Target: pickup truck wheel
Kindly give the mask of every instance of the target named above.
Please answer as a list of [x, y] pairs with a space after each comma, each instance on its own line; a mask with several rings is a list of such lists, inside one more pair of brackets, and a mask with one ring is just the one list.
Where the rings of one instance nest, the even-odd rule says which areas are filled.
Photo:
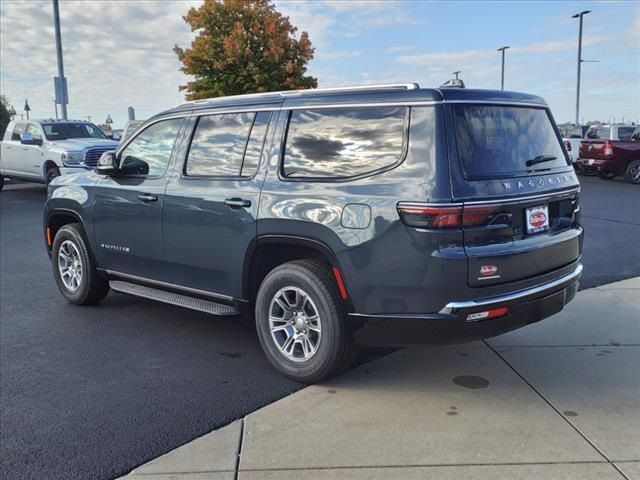
[[625, 178], [630, 182], [634, 184], [640, 184], [640, 159], [633, 161], [629, 164], [625, 173]]
[[616, 175], [615, 173], [607, 171], [599, 171], [598, 174], [602, 179], [610, 180], [614, 178]]
[[55, 178], [59, 176], [60, 176], [60, 172], [58, 168], [56, 167], [51, 167], [47, 169], [46, 174], [46, 183], [48, 186], [50, 182]]
[[109, 292], [109, 282], [99, 275], [95, 267], [95, 263], [89, 252], [88, 243], [85, 239], [82, 227], [78, 224], [69, 224], [60, 228], [56, 234], [52, 249], [52, 264], [55, 281], [62, 295], [71, 303], [78, 305], [89, 305], [97, 303], [103, 299]]
[[261, 345], [268, 359], [277, 370], [293, 380], [304, 383], [316, 383], [332, 376], [349, 366], [353, 360], [355, 346], [346, 321], [346, 314], [334, 281], [328, 270], [321, 262], [303, 260], [286, 263], [274, 269], [266, 276], [259, 289], [256, 301], [256, 326]]

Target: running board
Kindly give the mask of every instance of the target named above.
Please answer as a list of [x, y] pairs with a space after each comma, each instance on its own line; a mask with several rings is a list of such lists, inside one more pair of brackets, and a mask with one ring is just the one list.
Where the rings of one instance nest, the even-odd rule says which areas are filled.
[[118, 292], [158, 301], [207, 313], [220, 316], [229, 316], [239, 314], [238, 308], [232, 306], [214, 302], [209, 300], [202, 299], [136, 284], [123, 281], [114, 280], [109, 282], [111, 289]]

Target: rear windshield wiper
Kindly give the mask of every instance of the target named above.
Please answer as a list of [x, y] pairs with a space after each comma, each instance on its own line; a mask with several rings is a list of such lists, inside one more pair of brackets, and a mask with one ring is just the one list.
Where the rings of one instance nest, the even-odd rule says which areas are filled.
[[527, 160], [526, 162], [526, 166], [532, 166], [537, 164], [555, 160], [558, 157], [551, 155], [539, 155], [532, 159]]

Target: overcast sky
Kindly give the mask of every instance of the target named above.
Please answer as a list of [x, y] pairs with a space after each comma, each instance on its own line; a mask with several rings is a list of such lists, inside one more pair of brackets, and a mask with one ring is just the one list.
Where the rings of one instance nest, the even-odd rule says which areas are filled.
[[[637, 120], [640, 115], [640, 2], [542, 2], [412, 2], [320, 1], [278, 1], [275, 5], [301, 29], [308, 31], [317, 53], [310, 65], [310, 73], [318, 77], [321, 87], [396, 81], [415, 81], [424, 86], [438, 86], [452, 76], [451, 71], [458, 70], [469, 88], [500, 88], [500, 56], [495, 48], [508, 44], [505, 88], [539, 94], [548, 100], [558, 123], [574, 119], [578, 21], [569, 17], [582, 10], [594, 11], [585, 17], [583, 58], [600, 62], [583, 64], [581, 117], [587, 119]], [[184, 95], [177, 88], [187, 80], [172, 49], [173, 45], [188, 46], [193, 35], [181, 17], [199, 0], [132, 1], [60, 0], [65, 69], [69, 88], [69, 116], [103, 123], [108, 113], [114, 120], [114, 128], [124, 125], [128, 105], [135, 106], [138, 118], [144, 118], [183, 101]], [[57, 73], [51, 0], [1, 0], [0, 5], [0, 89], [20, 114], [27, 97], [34, 117], [53, 117], [53, 78]]]

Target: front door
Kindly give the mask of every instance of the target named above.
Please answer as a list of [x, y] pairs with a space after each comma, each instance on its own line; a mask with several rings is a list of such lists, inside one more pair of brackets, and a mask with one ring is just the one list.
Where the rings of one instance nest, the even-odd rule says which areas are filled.
[[246, 112], [206, 115], [198, 119], [187, 157], [179, 175], [174, 176], [166, 189], [164, 217], [164, 235], [167, 260], [172, 272], [172, 282], [179, 285], [236, 298], [242, 298], [242, 276], [245, 254], [256, 235], [256, 221], [263, 171], [260, 166], [269, 127], [271, 112]]
[[30, 133], [34, 140], [38, 140], [42, 143], [39, 145], [22, 145], [23, 153], [23, 159], [24, 173], [36, 177], [44, 178], [43, 164], [45, 159], [44, 158], [42, 145], [43, 139], [43, 133], [41, 127], [37, 124], [33, 123], [29, 123], [27, 127], [26, 133]]
[[165, 190], [171, 169], [170, 165], [184, 120], [173, 118], [153, 123], [140, 132], [115, 155], [119, 166], [117, 174], [100, 179], [95, 191], [94, 224], [97, 263], [103, 269], [153, 280], [168, 281], [170, 277], [165, 265], [162, 229], [162, 218]]

